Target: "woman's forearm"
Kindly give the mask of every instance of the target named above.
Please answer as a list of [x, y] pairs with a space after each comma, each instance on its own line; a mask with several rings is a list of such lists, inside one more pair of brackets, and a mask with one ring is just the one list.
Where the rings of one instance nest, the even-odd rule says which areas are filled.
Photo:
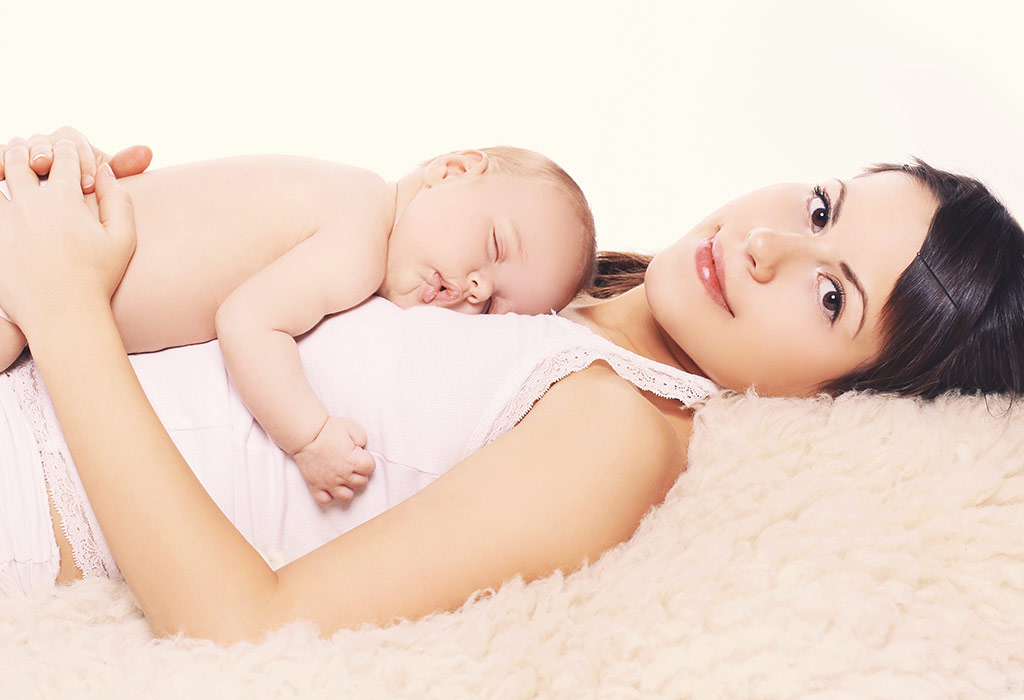
[[177, 450], [149, 404], [125, 354], [109, 307], [76, 303], [31, 336], [33, 354], [45, 380], [80, 475], [111, 550], [154, 630], [160, 635], [179, 632], [218, 640], [254, 637], [267, 628], [265, 613], [278, 581], [275, 574], [214, 504]]

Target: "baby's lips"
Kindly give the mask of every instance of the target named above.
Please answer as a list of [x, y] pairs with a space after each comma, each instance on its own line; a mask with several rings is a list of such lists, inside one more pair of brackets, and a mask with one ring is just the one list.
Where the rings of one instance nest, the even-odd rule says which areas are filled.
[[421, 301], [425, 304], [429, 304], [438, 299], [445, 302], [455, 302], [461, 299], [461, 292], [458, 287], [449, 283], [441, 277], [439, 273], [435, 272], [431, 280], [431, 284], [422, 291], [421, 296]]
[[456, 302], [460, 300], [462, 295], [460, 290], [458, 287], [447, 282], [444, 282], [443, 289], [439, 291], [438, 295], [443, 301], [450, 302]]
[[437, 296], [442, 286], [442, 280], [439, 273], [435, 272], [428, 287], [424, 288], [421, 294], [421, 301], [425, 304], [429, 304], [433, 302]]

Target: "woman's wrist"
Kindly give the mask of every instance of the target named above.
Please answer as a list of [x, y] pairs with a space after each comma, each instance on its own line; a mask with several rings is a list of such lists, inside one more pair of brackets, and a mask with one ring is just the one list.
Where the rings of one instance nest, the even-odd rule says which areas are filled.
[[[58, 363], [65, 366], [76, 365], [85, 368], [101, 353], [124, 354], [124, 348], [108, 302], [98, 297], [91, 300], [80, 299], [71, 304], [52, 309], [48, 314], [30, 316], [22, 326], [22, 330], [28, 340], [28, 346], [35, 362], [46, 376], [49, 366]], [[34, 308], [43, 313], [47, 308], [41, 305]]]

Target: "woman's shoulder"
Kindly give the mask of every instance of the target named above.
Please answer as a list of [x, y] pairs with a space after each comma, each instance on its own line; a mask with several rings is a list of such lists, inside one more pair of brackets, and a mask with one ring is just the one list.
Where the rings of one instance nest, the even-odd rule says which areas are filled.
[[682, 471], [692, 425], [692, 412], [676, 403], [646, 394], [603, 361], [599, 361], [556, 382], [534, 407], [530, 414], [547, 421], [555, 421], [568, 439], [570, 433], [577, 434], [582, 438], [600, 444], [609, 461], [614, 461], [624, 454], [630, 458], [622, 466], [633, 471], [644, 465], [659, 471], [667, 468], [676, 475]]
[[[542, 400], [565, 396], [565, 400], [589, 403], [597, 413], [610, 415], [621, 420], [628, 429], [662, 429], [671, 426], [657, 397], [650, 397], [640, 388], [617, 372], [604, 361], [599, 360], [555, 383]], [[690, 410], [675, 403], [672, 410], [681, 415], [693, 415]]]
[[[507, 358], [501, 364], [502, 380], [485, 409], [479, 412], [480, 420], [468, 447], [470, 451], [495, 440], [516, 425], [532, 410], [533, 405], [555, 385], [594, 365], [610, 368], [622, 381], [613, 380], [610, 373], [605, 381], [612, 382], [624, 392], [634, 387], [646, 396], [660, 396], [675, 402], [673, 410], [679, 411], [708, 396], [716, 389], [710, 381], [634, 354], [580, 324], [559, 316], [504, 316], [466, 317], [481, 322], [480, 331], [490, 327], [502, 332], [503, 339], [496, 333], [488, 341], [501, 343], [494, 351], [481, 355], [485, 364], [497, 358]], [[585, 376], [594, 376], [598, 372], [586, 372]]]

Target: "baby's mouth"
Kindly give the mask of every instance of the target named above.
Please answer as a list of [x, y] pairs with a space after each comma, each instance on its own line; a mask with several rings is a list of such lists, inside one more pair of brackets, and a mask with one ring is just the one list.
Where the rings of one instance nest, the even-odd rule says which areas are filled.
[[447, 281], [437, 272], [435, 272], [428, 286], [423, 289], [421, 297], [421, 301], [425, 304], [429, 304], [437, 300], [444, 302], [453, 302], [458, 301], [461, 297], [461, 292], [457, 286]]

